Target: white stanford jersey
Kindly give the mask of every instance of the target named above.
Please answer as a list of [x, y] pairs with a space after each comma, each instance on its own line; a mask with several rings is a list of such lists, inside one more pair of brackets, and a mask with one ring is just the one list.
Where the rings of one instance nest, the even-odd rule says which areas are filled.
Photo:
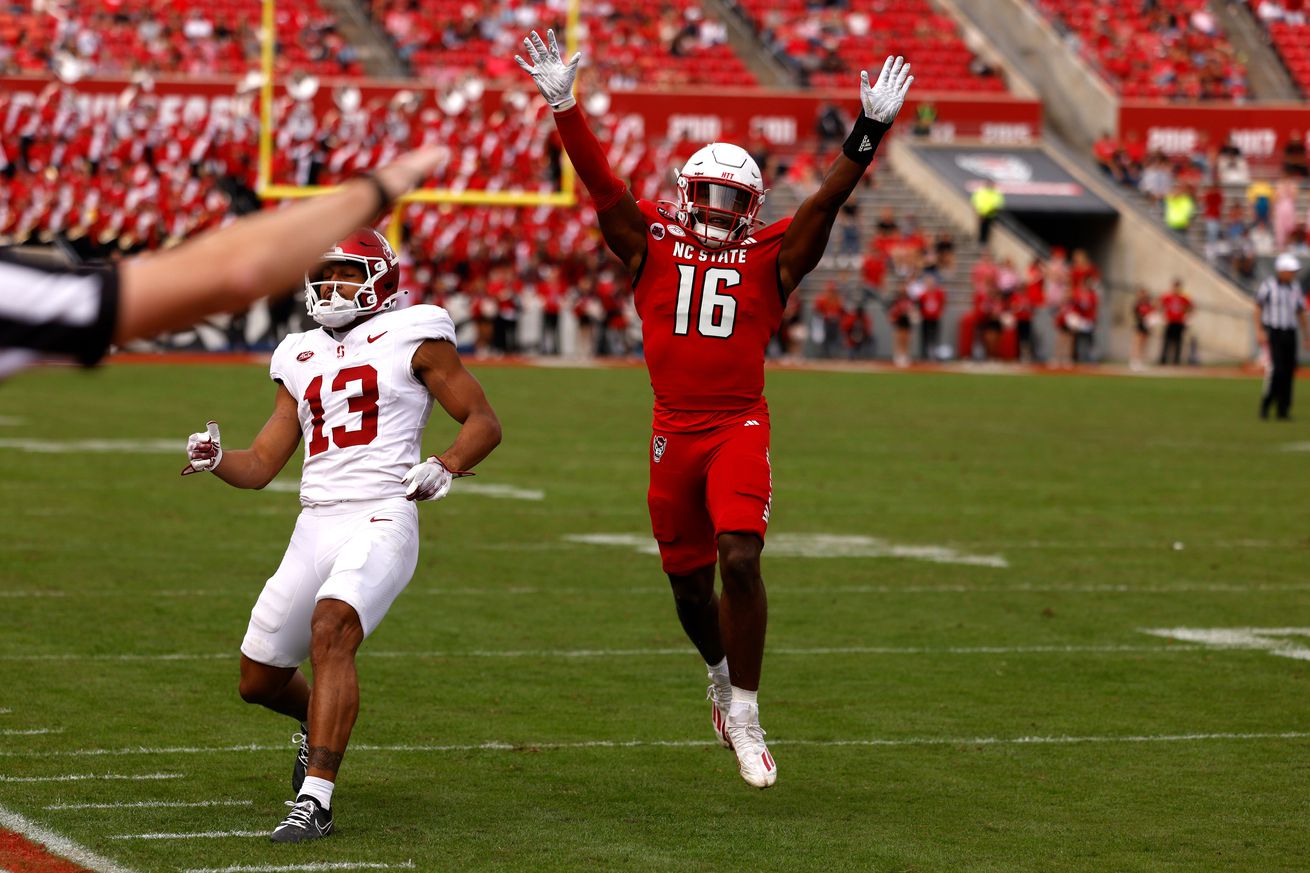
[[430, 339], [454, 342], [454, 325], [444, 308], [420, 305], [401, 310], [384, 312], [360, 322], [336, 339], [323, 328], [287, 336], [273, 353], [269, 374], [296, 398], [305, 451], [300, 493], [301, 503], [306, 506], [404, 496], [403, 476], [420, 458], [422, 436], [434, 399], [411, 369], [413, 356], [421, 343]]

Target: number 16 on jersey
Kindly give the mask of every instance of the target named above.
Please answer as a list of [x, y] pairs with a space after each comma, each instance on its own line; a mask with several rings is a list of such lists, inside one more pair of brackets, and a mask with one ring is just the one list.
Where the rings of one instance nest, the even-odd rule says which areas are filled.
[[689, 335], [691, 314], [698, 284], [700, 299], [697, 332], [703, 336], [713, 338], [725, 338], [732, 335], [736, 316], [737, 298], [719, 291], [741, 284], [741, 273], [736, 269], [717, 267], [705, 269], [698, 279], [698, 268], [690, 264], [678, 264], [679, 281], [674, 330], [675, 335]]

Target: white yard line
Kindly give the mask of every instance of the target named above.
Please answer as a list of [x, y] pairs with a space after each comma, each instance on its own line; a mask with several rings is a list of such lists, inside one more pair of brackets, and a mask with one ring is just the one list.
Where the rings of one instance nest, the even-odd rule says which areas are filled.
[[[1098, 584], [1018, 583], [1000, 585], [940, 584], [918, 585], [894, 585], [878, 584], [799, 586], [770, 585], [769, 594], [780, 597], [815, 596], [824, 597], [839, 594], [1001, 594], [1027, 593], [1050, 594], [1112, 593], [1135, 594], [1284, 592], [1310, 591], [1310, 582], [1304, 583], [1195, 583], [1161, 584], [1106, 583]], [[635, 594], [668, 597], [668, 588], [653, 580], [650, 585], [630, 586], [475, 586], [436, 588], [410, 587], [408, 593], [426, 596], [464, 596], [495, 597], [580, 595], [587, 596], [627, 596]], [[216, 597], [253, 598], [254, 593], [237, 589], [91, 590], [52, 590], [0, 591], [0, 598], [120, 597], [129, 598], [165, 597], [178, 598]]]
[[[767, 537], [765, 554], [771, 557], [791, 557], [817, 559], [836, 558], [903, 558], [939, 563], [1004, 568], [1010, 566], [1002, 555], [967, 555], [947, 546], [928, 544], [911, 545], [892, 543], [883, 539], [869, 536], [826, 533], [805, 534], [795, 533], [776, 533]], [[563, 536], [565, 542], [589, 545], [623, 547], [643, 554], [658, 555], [658, 545], [648, 533], [589, 533]]]
[[[881, 655], [935, 655], [1082, 653], [1119, 653], [1170, 654], [1195, 650], [1200, 646], [1172, 645], [1113, 645], [966, 646], [935, 647], [852, 646], [848, 647], [775, 647], [768, 650], [770, 656]], [[565, 659], [623, 657], [684, 656], [695, 653], [692, 647], [605, 649], [452, 650], [389, 651], [361, 649], [358, 656], [364, 658], [403, 659], [471, 658], [480, 659], [556, 658]], [[101, 662], [172, 662], [235, 659], [236, 653], [226, 653], [94, 654], [62, 653], [0, 655], [0, 662], [84, 661]], [[30, 733], [62, 732], [62, 728], [25, 732]]]
[[308, 873], [318, 873], [318, 871], [361, 870], [415, 869], [415, 863], [411, 860], [406, 862], [394, 863], [359, 861], [318, 862], [303, 864], [277, 865], [236, 865], [218, 868], [188, 868], [182, 873], [297, 873], [302, 870]]
[[118, 864], [93, 852], [68, 838], [47, 829], [0, 805], [0, 827], [20, 834], [29, 840], [41, 844], [52, 853], [59, 855], [98, 873], [134, 873], [131, 869]]
[[0, 729], [0, 736], [33, 736], [55, 734], [59, 734], [64, 732], [64, 728], [37, 728], [33, 729]]
[[175, 454], [183, 457], [186, 443], [176, 438], [160, 439], [93, 439], [55, 440], [12, 438], [0, 439], [0, 449], [11, 449], [31, 453], [47, 454], [52, 453], [86, 453]]
[[42, 808], [50, 811], [126, 809], [217, 807], [249, 806], [253, 804], [253, 800], [204, 800], [200, 801], [152, 801], [89, 803], [61, 803], [48, 805]]
[[[1268, 732], [1192, 732], [1173, 734], [1105, 735], [1099, 736], [933, 737], [875, 738], [841, 740], [774, 738], [769, 744], [815, 747], [885, 747], [975, 745], [1061, 745], [1111, 743], [1164, 743], [1232, 740], [1239, 741], [1288, 740], [1310, 739], [1310, 731], [1274, 731]], [[457, 744], [351, 744], [351, 752], [406, 753], [440, 753], [482, 751], [553, 750], [652, 748], [694, 748], [712, 745], [709, 740], [633, 740], [542, 741], [461, 743]], [[267, 745], [247, 744], [210, 747], [177, 747], [65, 750], [49, 752], [27, 752], [22, 754], [32, 757], [59, 756], [113, 756], [215, 754], [249, 752], [286, 752], [286, 744]]]
[[152, 773], [150, 774], [70, 774], [50, 776], [13, 777], [0, 775], [0, 783], [34, 783], [57, 782], [96, 781], [149, 781], [168, 780], [184, 778], [184, 773]]
[[268, 831], [204, 831], [206, 832], [151, 833], [110, 835], [106, 838], [113, 840], [172, 840], [195, 839], [211, 839], [235, 837], [245, 838], [256, 837], [268, 837]]

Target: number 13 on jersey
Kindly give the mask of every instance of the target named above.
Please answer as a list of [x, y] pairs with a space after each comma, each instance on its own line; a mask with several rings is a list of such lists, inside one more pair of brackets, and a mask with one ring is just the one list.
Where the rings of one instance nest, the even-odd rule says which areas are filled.
[[732, 335], [737, 306], [736, 298], [728, 294], [720, 293], [721, 289], [731, 288], [741, 283], [741, 273], [736, 269], [717, 267], [706, 268], [698, 278], [698, 268], [690, 264], [678, 264], [679, 281], [674, 330], [675, 335], [687, 335], [690, 329], [691, 313], [698, 285], [700, 299], [697, 332], [703, 336], [713, 338], [725, 338]]

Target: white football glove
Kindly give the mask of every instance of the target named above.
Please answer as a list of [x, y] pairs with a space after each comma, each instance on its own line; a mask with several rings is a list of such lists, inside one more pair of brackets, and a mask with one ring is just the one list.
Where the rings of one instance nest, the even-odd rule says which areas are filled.
[[402, 480], [407, 486], [405, 498], [414, 501], [423, 500], [440, 500], [449, 493], [453, 480], [452, 474], [438, 458], [434, 456], [414, 466], [406, 473]]
[[893, 57], [889, 56], [886, 60], [876, 83], [870, 87], [868, 71], [861, 71], [861, 97], [864, 113], [868, 118], [886, 124], [892, 123], [903, 104], [914, 77], [909, 75], [910, 65], [900, 56]]
[[531, 65], [518, 55], [514, 57], [521, 68], [530, 74], [542, 95], [554, 111], [562, 111], [572, 108], [576, 103], [572, 91], [577, 69], [581, 59], [581, 52], [576, 53], [565, 65], [553, 29], [548, 29], [548, 46], [541, 39], [535, 30], [522, 41], [532, 61]]
[[207, 433], [192, 433], [188, 438], [186, 449], [189, 463], [182, 471], [182, 475], [214, 470], [221, 463], [222, 455], [219, 426], [217, 422], [211, 420], [207, 424]]

